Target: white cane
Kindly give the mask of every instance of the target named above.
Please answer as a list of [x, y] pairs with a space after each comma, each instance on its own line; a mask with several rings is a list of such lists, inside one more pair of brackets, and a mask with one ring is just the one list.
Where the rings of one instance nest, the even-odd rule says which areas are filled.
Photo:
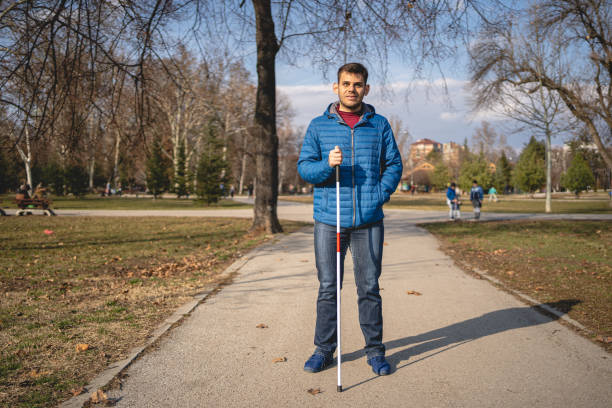
[[336, 166], [336, 201], [337, 229], [337, 252], [336, 256], [337, 266], [337, 392], [342, 392], [341, 371], [341, 295], [341, 249], [340, 226], [340, 171], [339, 166]]

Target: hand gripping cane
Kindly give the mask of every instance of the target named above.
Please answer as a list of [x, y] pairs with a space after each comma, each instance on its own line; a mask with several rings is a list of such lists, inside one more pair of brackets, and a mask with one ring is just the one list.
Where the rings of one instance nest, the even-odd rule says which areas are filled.
[[336, 209], [337, 221], [336, 225], [337, 245], [336, 261], [337, 267], [337, 314], [337, 392], [342, 392], [341, 371], [341, 249], [340, 226], [340, 170], [339, 166], [336, 166]]

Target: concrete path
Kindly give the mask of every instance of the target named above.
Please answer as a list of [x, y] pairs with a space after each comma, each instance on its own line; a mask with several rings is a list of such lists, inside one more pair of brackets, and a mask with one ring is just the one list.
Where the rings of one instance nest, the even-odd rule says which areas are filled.
[[[118, 399], [117, 407], [524, 407], [591, 407], [610, 406], [612, 399], [612, 357], [594, 344], [488, 283], [469, 276], [454, 266], [452, 260], [439, 251], [437, 242], [431, 235], [415, 226], [416, 221], [443, 220], [445, 214], [426, 212], [387, 211], [383, 269], [381, 280], [385, 326], [384, 339], [393, 374], [385, 377], [374, 376], [362, 352], [363, 339], [358, 323], [355, 287], [348, 256], [343, 294], [343, 393], [336, 393], [336, 366], [316, 375], [302, 371], [303, 364], [313, 350], [313, 342], [317, 288], [311, 227], [267, 245], [242, 267], [234, 282], [196, 308], [188, 318], [161, 340], [159, 345], [131, 365], [121, 388], [109, 393], [109, 397]], [[311, 206], [291, 204], [279, 206], [280, 218], [311, 220]], [[423, 296], [407, 295], [408, 290], [419, 291]], [[318, 389], [322, 392], [311, 396], [308, 389]], [[286, 362], [272, 362], [283, 356]], [[262, 322], [269, 328], [256, 328]]]

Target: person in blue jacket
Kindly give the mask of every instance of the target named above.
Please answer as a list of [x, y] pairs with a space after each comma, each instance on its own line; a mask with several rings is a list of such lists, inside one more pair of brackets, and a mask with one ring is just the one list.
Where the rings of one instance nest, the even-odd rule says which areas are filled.
[[[344, 260], [347, 248], [351, 248], [358, 299], [359, 321], [364, 336], [367, 361], [377, 375], [388, 375], [391, 370], [385, 358], [385, 347], [382, 341], [383, 328], [382, 305], [378, 280], [381, 274], [384, 234], [382, 206], [396, 189], [402, 175], [402, 160], [390, 125], [384, 117], [376, 113], [372, 106], [362, 102], [369, 91], [367, 68], [358, 63], [348, 63], [338, 69], [338, 82], [332, 86], [340, 101], [330, 104], [322, 115], [312, 120], [306, 132], [298, 162], [299, 175], [306, 181], [314, 185], [314, 246], [319, 285], [314, 343], [316, 347], [314, 353], [305, 363], [304, 370], [317, 373], [332, 364], [337, 345], [336, 316], [336, 200], [340, 200], [341, 250], [341, 276], [344, 276]], [[335, 166], [340, 170], [340, 194], [336, 197]]]
[[452, 220], [460, 219], [460, 202], [459, 197], [456, 192], [456, 185], [453, 181], [448, 188], [446, 192], [447, 204], [449, 207], [449, 218]]
[[484, 192], [481, 186], [478, 185], [477, 180], [473, 180], [473, 184], [470, 193], [470, 200], [472, 203], [474, 211], [474, 217], [477, 221], [480, 217], [482, 203], [484, 196]]

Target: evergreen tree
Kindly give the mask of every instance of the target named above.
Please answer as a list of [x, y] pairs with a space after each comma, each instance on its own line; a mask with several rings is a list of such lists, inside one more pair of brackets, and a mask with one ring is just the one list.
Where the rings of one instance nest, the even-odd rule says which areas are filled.
[[64, 172], [64, 177], [66, 185], [67, 190], [71, 193], [76, 197], [80, 197], [84, 195], [88, 190], [89, 176], [87, 171], [84, 167], [77, 164], [75, 164], [68, 167]]
[[[48, 187], [50, 191], [57, 195], [62, 196], [68, 193], [67, 188], [66, 173], [57, 161], [51, 161], [44, 166], [39, 170], [38, 166], [34, 167], [32, 172], [33, 174], [33, 179], [41, 181], [43, 185]], [[37, 176], [36, 173], [40, 173]]]
[[13, 184], [15, 184], [9, 174], [12, 166], [11, 166], [4, 149], [0, 148], [0, 193], [5, 193], [11, 188]]
[[183, 140], [179, 144], [178, 149], [177, 168], [174, 180], [174, 191], [177, 195], [178, 198], [189, 195], [189, 181], [186, 166], [186, 159], [185, 144]]
[[561, 182], [564, 187], [570, 191], [574, 192], [578, 198], [580, 192], [594, 186], [595, 180], [590, 167], [581, 152], [577, 152], [574, 157], [567, 171], [562, 175]]
[[496, 171], [495, 176], [495, 180], [494, 184], [498, 191], [505, 193], [511, 187], [512, 175], [512, 167], [504, 151], [502, 150], [501, 156], [497, 163]]
[[514, 184], [524, 191], [532, 193], [541, 188], [546, 183], [545, 162], [545, 148], [544, 143], [538, 141], [532, 136], [530, 140], [521, 153], [513, 173], [513, 178]]
[[222, 155], [222, 144], [217, 137], [214, 126], [209, 122], [206, 131], [207, 133], [204, 140], [202, 153], [198, 165], [196, 176], [197, 182], [196, 193], [201, 199], [209, 205], [217, 202], [222, 195], [221, 183], [225, 183], [227, 176], [227, 165]]
[[444, 163], [440, 161], [436, 166], [434, 170], [431, 178], [431, 182], [433, 187], [439, 190], [443, 190], [451, 180], [450, 170]]
[[168, 164], [163, 155], [161, 144], [159, 140], [155, 139], [152, 146], [151, 152], [147, 161], [147, 186], [149, 190], [154, 196], [156, 198], [168, 189], [169, 185], [168, 168]]
[[473, 181], [475, 178], [483, 189], [488, 189], [493, 183], [494, 179], [494, 175], [491, 171], [489, 164], [483, 154], [478, 155], [470, 155], [463, 163], [460, 170], [459, 185], [462, 190], [469, 191]]

